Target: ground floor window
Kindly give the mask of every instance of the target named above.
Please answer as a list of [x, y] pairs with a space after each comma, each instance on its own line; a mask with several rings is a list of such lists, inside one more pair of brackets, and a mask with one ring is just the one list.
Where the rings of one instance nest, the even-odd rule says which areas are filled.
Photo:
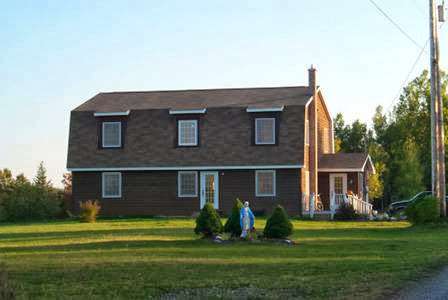
[[198, 182], [197, 177], [197, 172], [195, 171], [181, 171], [183, 172], [178, 172], [178, 196], [181, 197], [197, 197], [198, 184], [196, 183]]
[[121, 173], [119, 172], [104, 172], [106, 173], [102, 173], [102, 197], [105, 198], [117, 198], [121, 197], [122, 187], [122, 180]]
[[256, 196], [258, 197], [271, 196], [275, 196], [276, 192], [276, 174], [274, 170], [257, 170], [255, 174]]

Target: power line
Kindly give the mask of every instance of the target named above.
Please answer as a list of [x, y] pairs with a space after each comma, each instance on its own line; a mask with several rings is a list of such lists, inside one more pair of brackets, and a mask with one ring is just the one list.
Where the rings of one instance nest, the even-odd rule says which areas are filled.
[[370, 3], [385, 17], [405, 36], [407, 38], [415, 45], [420, 49], [424, 49], [423, 48], [415, 39], [414, 40], [410, 34], [409, 34], [396, 22], [373, 0], [369, 0]]
[[391, 103], [390, 104], [387, 109], [388, 112], [391, 108], [399, 98], [404, 87], [407, 83], [415, 68], [420, 60], [428, 45], [429, 41], [429, 39], [428, 39], [425, 44], [424, 47], [422, 47], [413, 64], [405, 79], [402, 83], [398, 91], [398, 92]]

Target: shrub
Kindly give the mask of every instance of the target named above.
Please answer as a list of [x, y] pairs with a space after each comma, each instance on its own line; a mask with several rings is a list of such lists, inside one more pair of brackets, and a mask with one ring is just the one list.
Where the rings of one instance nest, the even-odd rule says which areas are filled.
[[223, 228], [220, 218], [218, 214], [211, 203], [206, 203], [202, 209], [199, 215], [196, 219], [196, 226], [194, 230], [195, 234], [201, 234], [205, 237], [211, 237], [217, 234], [222, 232]]
[[232, 209], [231, 213], [224, 226], [224, 232], [229, 233], [230, 233], [232, 237], [235, 237], [240, 236], [242, 231], [240, 223], [240, 212], [243, 205], [239, 198], [237, 198]]
[[422, 224], [435, 222], [439, 220], [439, 213], [438, 206], [439, 204], [438, 199], [432, 196], [428, 196], [417, 200], [412, 203], [406, 208], [405, 213], [409, 221], [415, 224]]
[[87, 200], [89, 201], [81, 202], [80, 205], [80, 217], [82, 222], [85, 222], [92, 223], [96, 222], [97, 215], [98, 215], [101, 208], [98, 201], [97, 200], [91, 201], [93, 200]]
[[334, 220], [355, 220], [359, 218], [360, 217], [355, 210], [352, 204], [346, 203], [347, 202], [342, 202], [339, 206], [339, 207], [336, 211], [335, 215], [334, 216]]
[[43, 219], [55, 218], [61, 212], [61, 207], [62, 199], [60, 195], [56, 190], [39, 187], [28, 183], [15, 186], [12, 190], [2, 196], [1, 202], [0, 217], [7, 221], [19, 221]]
[[270, 238], [285, 238], [291, 235], [293, 231], [293, 226], [286, 213], [282, 206], [278, 205], [275, 208], [272, 214], [268, 219], [265, 227], [263, 233], [265, 237]]

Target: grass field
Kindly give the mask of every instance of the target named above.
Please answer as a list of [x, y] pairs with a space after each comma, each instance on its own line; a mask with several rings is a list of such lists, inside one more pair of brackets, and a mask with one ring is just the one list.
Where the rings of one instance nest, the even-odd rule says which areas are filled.
[[[328, 222], [294, 221], [296, 246], [239, 242], [234, 244], [218, 245], [198, 238], [193, 233], [194, 219], [127, 219], [122, 220], [102, 220], [95, 224], [82, 224], [75, 221], [55, 222], [0, 226], [0, 262], [5, 270], [18, 298], [106, 298], [197, 297], [256, 297], [353, 298], [375, 298], [389, 295], [401, 286], [434, 268], [448, 263], [448, 226], [412, 228], [405, 222]], [[264, 220], [257, 220], [256, 227], [260, 229], [264, 226]]]

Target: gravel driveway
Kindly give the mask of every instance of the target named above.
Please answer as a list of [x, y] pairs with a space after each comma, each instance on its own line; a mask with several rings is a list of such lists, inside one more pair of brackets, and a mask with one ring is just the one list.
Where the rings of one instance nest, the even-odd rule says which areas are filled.
[[448, 266], [441, 271], [441, 272], [434, 276], [430, 278], [423, 279], [423, 280], [412, 285], [401, 292], [395, 299], [400, 300], [404, 299], [415, 300], [413, 299], [435, 300], [448, 299]]

